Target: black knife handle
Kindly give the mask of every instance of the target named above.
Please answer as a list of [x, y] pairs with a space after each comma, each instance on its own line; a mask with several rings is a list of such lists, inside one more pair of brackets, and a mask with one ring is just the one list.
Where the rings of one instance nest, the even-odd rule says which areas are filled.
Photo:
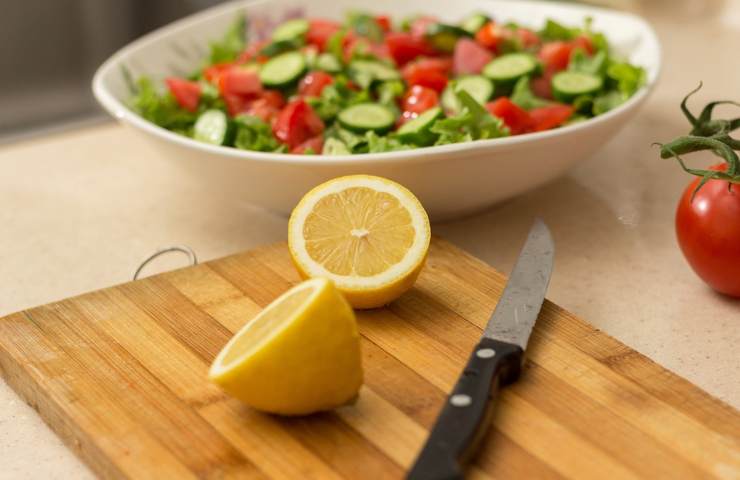
[[484, 337], [474, 349], [465, 368], [448, 398], [423, 448], [407, 476], [407, 480], [451, 480], [464, 478], [464, 466], [471, 458], [490, 423], [493, 411], [493, 402], [499, 386], [512, 382], [518, 377], [523, 359], [523, 351], [519, 346]]

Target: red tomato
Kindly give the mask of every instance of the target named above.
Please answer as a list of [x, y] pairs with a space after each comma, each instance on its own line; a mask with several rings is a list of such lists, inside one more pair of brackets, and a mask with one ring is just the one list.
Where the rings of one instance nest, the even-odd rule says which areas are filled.
[[201, 86], [196, 82], [190, 81], [174, 77], [170, 77], [166, 79], [166, 83], [171, 93], [175, 98], [179, 105], [188, 111], [195, 112], [197, 109], [201, 94]]
[[522, 44], [523, 48], [528, 48], [533, 47], [539, 45], [540, 41], [539, 37], [536, 33], [531, 30], [524, 28], [520, 28], [516, 30], [516, 32], [518, 37]]
[[299, 145], [291, 149], [290, 153], [295, 154], [304, 154], [308, 149], [312, 150], [314, 154], [321, 154], [323, 147], [324, 140], [322, 135], [318, 135], [303, 142]]
[[267, 62], [268, 56], [259, 55], [259, 52], [266, 46], [270, 43], [270, 40], [260, 40], [262, 41], [251, 42], [247, 47], [239, 56], [236, 63], [244, 63], [255, 60], [261, 63]]
[[214, 85], [218, 85], [220, 76], [223, 71], [230, 69], [235, 65], [230, 62], [226, 63], [220, 63], [212, 65], [204, 69], [203, 74], [206, 80]]
[[572, 106], [563, 104], [557, 104], [549, 106], [536, 108], [529, 111], [529, 114], [533, 121], [533, 131], [542, 131], [551, 129], [559, 126], [566, 122], [571, 117], [574, 112], [574, 108]]
[[500, 97], [494, 101], [486, 104], [486, 109], [493, 115], [502, 119], [510, 131], [512, 135], [516, 135], [530, 131], [533, 125], [532, 119], [527, 111], [518, 106], [506, 97]]
[[431, 56], [435, 54], [434, 48], [422, 37], [417, 37], [409, 33], [399, 32], [391, 32], [386, 35], [385, 41], [390, 55], [397, 64], [401, 66], [420, 56]]
[[[718, 292], [735, 297], [740, 297], [740, 185], [734, 184], [729, 191], [727, 181], [710, 180], [698, 191], [692, 201], [691, 197], [701, 179], [697, 178], [687, 186], [679, 203], [676, 214], [676, 232], [679, 245], [687, 261], [700, 278]], [[715, 165], [712, 169], [723, 171], [727, 170], [727, 164]]]
[[325, 49], [326, 43], [331, 36], [341, 29], [341, 24], [334, 21], [322, 19], [314, 19], [309, 21], [309, 29], [306, 35], [306, 39], [307, 43], [315, 45], [322, 51]]
[[273, 133], [278, 140], [292, 149], [309, 139], [323, 132], [324, 128], [323, 122], [310, 106], [303, 99], [300, 99], [289, 102], [278, 115], [273, 126]]
[[433, 57], [431, 58], [420, 58], [405, 65], [402, 70], [402, 75], [405, 79], [412, 76], [418, 72], [423, 72], [427, 73], [432, 72], [448, 75], [452, 68], [452, 60], [448, 57]]
[[230, 95], [255, 96], [262, 92], [262, 86], [257, 72], [253, 70], [244, 68], [237, 66], [221, 71], [218, 77], [218, 82], [219, 90], [223, 96]]
[[448, 82], [448, 76], [452, 63], [449, 58], [423, 58], [416, 61], [409, 63], [403, 68], [402, 73], [403, 78], [409, 86], [420, 85], [434, 90], [440, 92], [445, 88]]
[[433, 24], [438, 23], [439, 20], [437, 18], [429, 16], [420, 16], [413, 21], [410, 26], [410, 32], [413, 36], [418, 37], [425, 37], [428, 27]]
[[260, 118], [269, 124], [275, 118], [281, 107], [285, 104], [285, 100], [280, 92], [276, 90], [265, 90], [256, 100], [249, 102], [243, 100], [241, 106], [232, 100], [231, 108], [227, 102], [227, 107], [231, 113], [232, 108], [241, 109], [238, 113], [246, 113]]
[[390, 59], [390, 54], [387, 47], [384, 43], [379, 44], [373, 43], [368, 39], [364, 37], [357, 37], [350, 32], [344, 39], [343, 48], [343, 54], [345, 62], [349, 62], [351, 59], [354, 53], [358, 49], [363, 52], [369, 53], [381, 59]]
[[299, 94], [305, 96], [318, 97], [326, 86], [332, 84], [334, 81], [333, 77], [328, 73], [320, 71], [314, 71], [309, 73], [299, 82], [298, 91]]
[[581, 48], [586, 51], [587, 54], [591, 55], [595, 52], [595, 48], [593, 42], [590, 37], [585, 35], [581, 35], [572, 41], [574, 48]]
[[446, 75], [435, 72], [430, 72], [425, 74], [417, 71], [414, 75], [409, 78], [408, 83], [410, 86], [417, 85], [431, 89], [437, 92], [442, 92], [447, 85], [448, 79]]
[[399, 118], [396, 123], [395, 127], [398, 128], [405, 123], [419, 116], [419, 113], [407, 111], [404, 111]]
[[275, 90], [266, 90], [261, 93], [260, 100], [264, 100], [266, 104], [280, 110], [285, 104], [285, 100], [283, 96], [279, 91]]
[[270, 104], [269, 100], [264, 98], [260, 98], [255, 100], [248, 105], [244, 111], [244, 113], [257, 117], [269, 124], [275, 117], [280, 109]]
[[415, 85], [410, 88], [403, 97], [402, 104], [404, 112], [421, 113], [437, 105], [439, 100], [439, 97], [436, 91], [429, 88], [418, 85]]
[[375, 19], [378, 24], [384, 32], [387, 32], [391, 30], [392, 25], [390, 17], [386, 15], [379, 15], [375, 17]]
[[537, 77], [530, 80], [530, 87], [534, 94], [539, 97], [546, 99], [553, 99], [551, 83], [553, 72], [549, 71], [545, 71], [541, 77]]
[[498, 46], [504, 41], [512, 37], [512, 30], [498, 26], [495, 22], [489, 22], [481, 28], [478, 31], [475, 35], [475, 39], [477, 43], [486, 48], [495, 52], [498, 50]]
[[552, 72], [557, 72], [563, 70], [569, 65], [570, 57], [574, 47], [573, 43], [561, 41], [555, 41], [553, 42], [548, 42], [544, 44], [538, 54], [539, 57], [545, 66], [546, 70]]
[[249, 108], [250, 104], [252, 103], [252, 99], [246, 97], [241, 95], [233, 94], [222, 94], [222, 97], [225, 103], [228, 112], [230, 116], [235, 116], [242, 113], [246, 113]]
[[483, 67], [493, 59], [493, 54], [488, 50], [469, 38], [462, 38], [456, 42], [453, 57], [455, 75], [478, 74], [482, 71]]

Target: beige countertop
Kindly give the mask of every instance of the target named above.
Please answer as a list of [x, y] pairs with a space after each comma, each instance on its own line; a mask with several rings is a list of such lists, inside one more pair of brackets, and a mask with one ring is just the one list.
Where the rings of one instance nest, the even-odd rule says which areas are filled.
[[[533, 216], [542, 216], [554, 232], [558, 253], [549, 298], [738, 409], [740, 405], [740, 302], [720, 296], [705, 287], [686, 265], [676, 245], [673, 230], [674, 206], [688, 178], [669, 160], [660, 160], [650, 142], [665, 141], [688, 130], [677, 106], [682, 96], [702, 79], [706, 88], [693, 100], [694, 109], [717, 97], [740, 97], [740, 70], [734, 60], [740, 39], [740, 1], [651, 1], [643, 11], [655, 24], [664, 47], [664, 69], [659, 86], [639, 116], [597, 154], [557, 181], [471, 218], [433, 226], [434, 231], [504, 271], [509, 271]], [[285, 238], [286, 220], [241, 202], [225, 191], [218, 195], [180, 170], [176, 163], [164, 161], [134, 132], [110, 123], [0, 147], [0, 315], [129, 280], [138, 263], [159, 246], [184, 243], [192, 247], [203, 261]], [[0, 478], [90, 478], [91, 474], [27, 406], [0, 380]], [[169, 258], [158, 263], [149, 272], [181, 266], [182, 258]]]

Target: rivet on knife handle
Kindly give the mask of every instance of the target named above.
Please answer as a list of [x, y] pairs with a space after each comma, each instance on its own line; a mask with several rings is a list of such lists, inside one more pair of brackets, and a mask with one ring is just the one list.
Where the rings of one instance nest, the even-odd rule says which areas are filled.
[[424, 447], [407, 477], [408, 480], [448, 480], [465, 478], [463, 467], [473, 453], [491, 421], [493, 403], [499, 385], [515, 380], [519, 373], [523, 352], [518, 346], [484, 337], [472, 353], [468, 362], [454, 389], [447, 399]]

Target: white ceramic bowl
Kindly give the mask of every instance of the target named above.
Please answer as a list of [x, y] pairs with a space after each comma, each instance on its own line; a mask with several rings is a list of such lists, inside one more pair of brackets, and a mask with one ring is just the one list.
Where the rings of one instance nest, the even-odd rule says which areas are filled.
[[[661, 62], [660, 49], [655, 33], [645, 21], [633, 15], [591, 7], [549, 2], [493, 0], [375, 0], [369, 3], [358, 0], [257, 0], [230, 3], [198, 13], [144, 36], [117, 52], [99, 68], [93, 80], [93, 91], [98, 101], [113, 116], [142, 133], [160, 147], [164, 156], [188, 169], [217, 191], [234, 190], [246, 201], [287, 215], [303, 194], [318, 183], [340, 175], [362, 173], [379, 175], [399, 181], [417, 194], [433, 220], [449, 219], [474, 212], [555, 179], [576, 163], [592, 154], [618, 131], [637, 111], [656, 82]], [[593, 17], [593, 28], [606, 34], [615, 51], [647, 69], [648, 85], [624, 104], [605, 114], [585, 122], [554, 130], [520, 136], [396, 152], [347, 156], [304, 156], [254, 152], [204, 144], [165, 130], [145, 120], [126, 106], [130, 94], [122, 73], [122, 67], [129, 69], [135, 78], [146, 73], [158, 81], [169, 75], [186, 73], [198, 66], [206, 53], [209, 40], [219, 38], [238, 14], [248, 14], [252, 38], [267, 36], [272, 26], [288, 16], [301, 15], [340, 19], [352, 9], [364, 9], [391, 14], [396, 18], [417, 13], [427, 13], [448, 21], [456, 21], [473, 11], [485, 11], [500, 20], [510, 20], [538, 28], [549, 18], [571, 25], [581, 25], [586, 17]]]

